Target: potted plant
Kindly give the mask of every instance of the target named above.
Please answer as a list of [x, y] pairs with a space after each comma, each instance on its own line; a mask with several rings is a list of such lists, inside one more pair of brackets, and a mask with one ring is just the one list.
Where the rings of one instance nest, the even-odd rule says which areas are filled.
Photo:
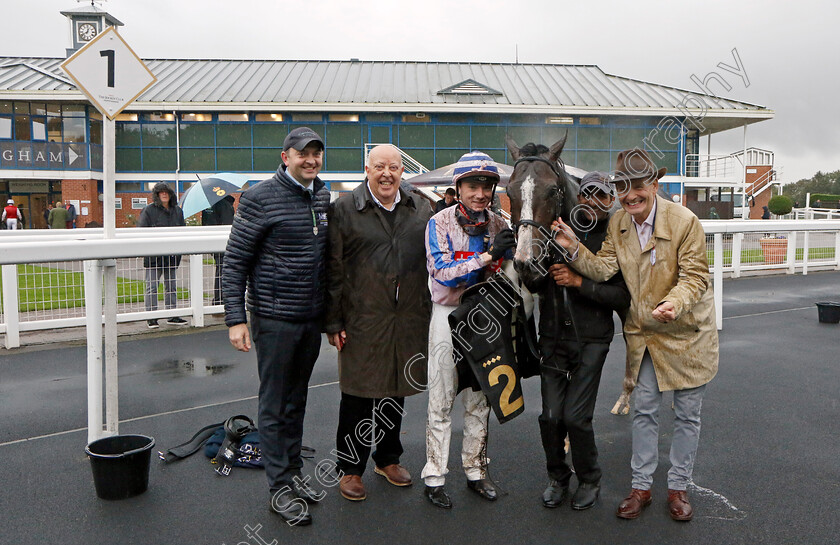
[[[764, 262], [768, 264], [780, 264], [786, 261], [787, 255], [787, 249], [788, 239], [783, 235], [768, 235], [760, 239], [760, 244], [764, 258]], [[768, 208], [772, 214], [779, 216], [785, 215], [790, 213], [793, 207], [793, 203], [791, 199], [784, 195], [776, 195], [769, 200], [768, 204]]]

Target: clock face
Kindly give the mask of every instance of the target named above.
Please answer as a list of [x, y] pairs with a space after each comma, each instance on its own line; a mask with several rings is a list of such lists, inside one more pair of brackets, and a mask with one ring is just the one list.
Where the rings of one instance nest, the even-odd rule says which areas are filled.
[[80, 41], [90, 41], [95, 37], [97, 33], [97, 29], [93, 24], [89, 23], [83, 23], [78, 26], [78, 36]]

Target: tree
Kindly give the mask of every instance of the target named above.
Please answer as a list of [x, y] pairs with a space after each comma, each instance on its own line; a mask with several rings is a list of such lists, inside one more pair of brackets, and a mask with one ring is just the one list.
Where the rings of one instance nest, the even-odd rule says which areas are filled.
[[768, 207], [770, 212], [778, 216], [785, 215], [791, 212], [793, 205], [793, 201], [786, 195], [778, 195], [773, 197], [772, 197], [768, 203]]
[[812, 178], [802, 179], [793, 184], [788, 184], [783, 187], [783, 193], [789, 197], [794, 201], [798, 201], [804, 207], [807, 193], [840, 194], [840, 169], [829, 173], [825, 173], [818, 171]]

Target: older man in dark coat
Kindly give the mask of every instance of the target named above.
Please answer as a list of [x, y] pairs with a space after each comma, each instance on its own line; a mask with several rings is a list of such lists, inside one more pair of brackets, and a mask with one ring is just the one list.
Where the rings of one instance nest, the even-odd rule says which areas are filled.
[[337, 465], [341, 477], [339, 489], [342, 496], [351, 501], [365, 500], [366, 492], [361, 479], [373, 444], [376, 448], [372, 455], [377, 473], [397, 487], [413, 484], [409, 472], [399, 464], [401, 454], [400, 429], [405, 397], [425, 389], [427, 339], [431, 305], [425, 268], [424, 231], [430, 215], [430, 208], [416, 196], [399, 188], [403, 167], [399, 151], [391, 145], [381, 145], [371, 150], [366, 167], [367, 180], [351, 193], [340, 198], [330, 208], [327, 265], [328, 278], [326, 330], [329, 340], [339, 351], [339, 375], [342, 394], [337, 435]]

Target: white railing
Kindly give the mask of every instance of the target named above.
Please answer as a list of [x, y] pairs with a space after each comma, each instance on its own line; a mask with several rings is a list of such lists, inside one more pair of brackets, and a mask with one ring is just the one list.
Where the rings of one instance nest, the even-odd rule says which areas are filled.
[[[406, 174], [411, 175], [421, 174], [429, 171], [430, 170], [401, 149], [397, 148], [402, 158], [404, 170]], [[365, 150], [364, 155], [366, 165], [367, 163], [367, 158], [371, 149], [382, 144], [376, 143], [365, 143], [364, 148]]]

